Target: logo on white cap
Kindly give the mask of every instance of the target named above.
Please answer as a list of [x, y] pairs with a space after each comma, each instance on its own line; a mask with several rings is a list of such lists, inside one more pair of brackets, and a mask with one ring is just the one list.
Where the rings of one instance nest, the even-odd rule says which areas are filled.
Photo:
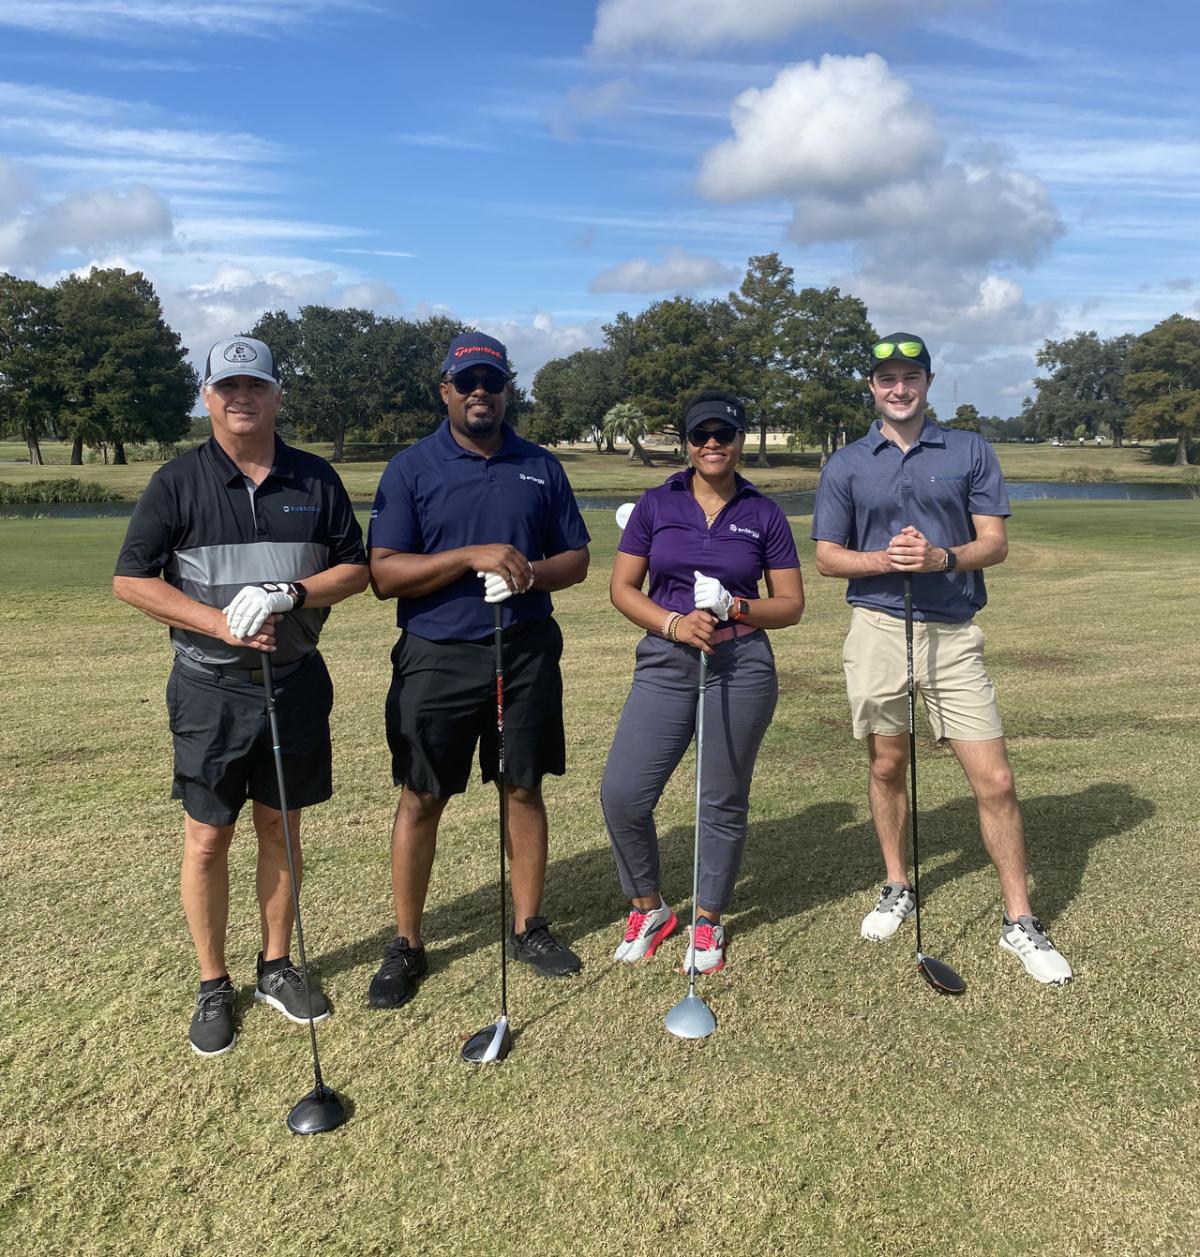
[[226, 360], [235, 363], [247, 363], [256, 360], [258, 355], [254, 348], [247, 344], [240, 342], [235, 342], [227, 347], [223, 355]]

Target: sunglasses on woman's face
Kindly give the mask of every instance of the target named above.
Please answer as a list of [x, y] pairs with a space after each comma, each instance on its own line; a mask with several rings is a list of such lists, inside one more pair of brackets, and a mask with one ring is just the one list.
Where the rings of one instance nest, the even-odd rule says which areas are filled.
[[729, 444], [735, 440], [739, 430], [731, 425], [722, 425], [714, 428], [698, 428], [689, 433], [687, 437], [689, 443], [693, 446], [699, 448], [705, 445], [710, 439], [714, 439], [721, 445]]
[[490, 394], [498, 394], [503, 392], [508, 382], [508, 378], [501, 371], [485, 368], [464, 370], [452, 376], [449, 381], [457, 393], [464, 396], [468, 395], [480, 387]]

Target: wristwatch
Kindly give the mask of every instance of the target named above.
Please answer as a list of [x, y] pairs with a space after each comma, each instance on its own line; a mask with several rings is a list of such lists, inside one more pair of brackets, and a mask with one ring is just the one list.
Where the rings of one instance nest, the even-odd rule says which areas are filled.
[[957, 557], [954, 551], [945, 547], [944, 552], [945, 556], [942, 568], [942, 572], [951, 572], [956, 570], [957, 564]]
[[739, 621], [749, 614], [749, 602], [745, 599], [739, 598], [735, 598], [730, 609], [729, 618], [734, 621]]
[[307, 595], [307, 590], [303, 583], [298, 581], [289, 583], [287, 589], [294, 599], [293, 610], [301, 608], [305, 603]]

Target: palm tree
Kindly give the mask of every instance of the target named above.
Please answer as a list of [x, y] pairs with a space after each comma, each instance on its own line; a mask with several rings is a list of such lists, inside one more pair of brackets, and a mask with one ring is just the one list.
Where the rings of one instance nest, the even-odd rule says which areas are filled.
[[602, 420], [602, 434], [610, 440], [623, 439], [628, 441], [631, 447], [628, 459], [640, 458], [644, 465], [651, 466], [653, 461], [640, 443], [640, 437], [645, 428], [645, 417], [636, 406], [628, 402], [621, 402], [608, 409]]

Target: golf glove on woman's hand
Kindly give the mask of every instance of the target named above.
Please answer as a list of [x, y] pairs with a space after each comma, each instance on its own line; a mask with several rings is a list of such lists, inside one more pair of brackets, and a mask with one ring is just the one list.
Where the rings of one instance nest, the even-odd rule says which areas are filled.
[[244, 639], [252, 637], [258, 632], [268, 615], [284, 613], [292, 609], [295, 600], [283, 584], [267, 583], [262, 585], [247, 585], [241, 589], [224, 611], [229, 629], [233, 636]]
[[694, 600], [696, 609], [709, 611], [721, 621], [726, 621], [735, 600], [717, 578], [704, 576], [700, 571], [694, 571]]
[[492, 604], [500, 603], [513, 595], [514, 591], [508, 584], [504, 576], [497, 573], [487, 572], [476, 572], [477, 577], [484, 581], [484, 599], [486, 603]]

